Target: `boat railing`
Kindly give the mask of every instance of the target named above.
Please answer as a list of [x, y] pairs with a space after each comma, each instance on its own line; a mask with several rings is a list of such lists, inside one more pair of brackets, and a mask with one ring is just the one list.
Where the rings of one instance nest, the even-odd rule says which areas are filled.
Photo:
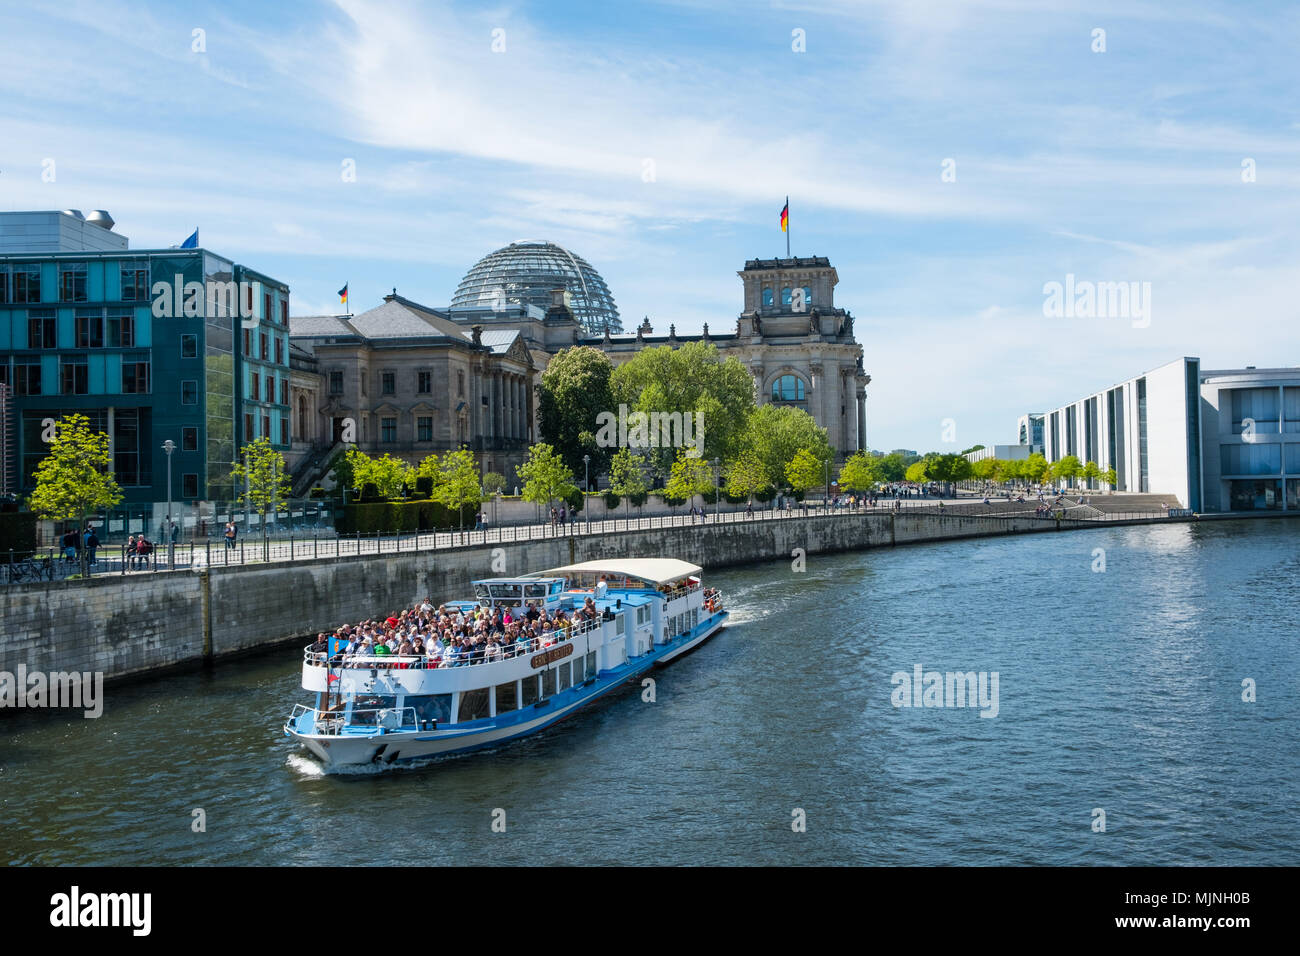
[[294, 706], [287, 723], [297, 729], [299, 719], [305, 714], [313, 715], [313, 732], [322, 735], [339, 735], [345, 726], [350, 727], [360, 726], [386, 730], [397, 730], [403, 727], [420, 727], [415, 707], [402, 707], [353, 708], [350, 712], [342, 707], [324, 711], [299, 704]]
[[694, 584], [673, 589], [664, 593], [666, 601], [671, 601], [688, 595], [702, 588], [702, 583], [698, 582]]
[[710, 595], [705, 598], [704, 605], [704, 609], [711, 614], [716, 613], [722, 610], [724, 606], [723, 601], [723, 593], [718, 589], [714, 589]]
[[[555, 630], [544, 636], [531, 639], [527, 643], [512, 642], [501, 647], [495, 655], [490, 656], [482, 651], [469, 656], [457, 655], [456, 661], [448, 661], [446, 657], [435, 657], [404, 655], [358, 655], [346, 654], [329, 666], [339, 669], [437, 669], [494, 663], [532, 654], [538, 651], [573, 639], [598, 629], [603, 621], [598, 619]], [[310, 651], [310, 647], [304, 650], [304, 663], [311, 666], [327, 667], [327, 653]]]

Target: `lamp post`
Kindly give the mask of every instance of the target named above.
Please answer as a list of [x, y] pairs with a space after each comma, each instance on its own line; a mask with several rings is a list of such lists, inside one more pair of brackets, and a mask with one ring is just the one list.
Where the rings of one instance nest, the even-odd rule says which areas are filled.
[[829, 491], [830, 487], [829, 476], [829, 470], [830, 458], [824, 461], [825, 469], [825, 477], [826, 487], [824, 501], [824, 507], [828, 514], [829, 513], [830, 503], [830, 496]]
[[164, 442], [162, 447], [166, 454], [167, 458], [167, 525], [169, 568], [174, 569], [174, 543], [172, 513], [172, 454], [176, 447], [173, 441], [169, 439]]
[[586, 532], [590, 534], [590, 520], [588, 506], [586, 499], [586, 495], [590, 490], [589, 469], [590, 455], [585, 453], [583, 457], [584, 465], [584, 498], [583, 496], [585, 524]]

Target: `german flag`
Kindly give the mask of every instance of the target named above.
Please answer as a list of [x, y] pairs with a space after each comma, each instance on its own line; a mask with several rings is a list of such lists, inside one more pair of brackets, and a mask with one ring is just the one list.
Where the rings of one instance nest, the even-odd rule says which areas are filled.
[[339, 290], [338, 294], [341, 300], [341, 304], [347, 304], [348, 298], [348, 286], [346, 283], [343, 288]]
[[788, 232], [788, 199], [782, 210], [780, 216], [780, 220], [781, 232]]

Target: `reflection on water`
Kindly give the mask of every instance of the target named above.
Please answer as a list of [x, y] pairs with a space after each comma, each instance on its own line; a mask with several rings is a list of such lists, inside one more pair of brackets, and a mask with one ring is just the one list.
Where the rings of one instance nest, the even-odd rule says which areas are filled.
[[[333, 863], [360, 858], [379, 863], [453, 863], [1295, 864], [1300, 806], [1295, 602], [1300, 595], [1300, 534], [1281, 522], [1244, 521], [1099, 530], [808, 557], [806, 573], [792, 573], [788, 559], [709, 575], [726, 593], [732, 624], [713, 641], [658, 673], [657, 703], [649, 704], [631, 687], [537, 737], [483, 753], [413, 768], [327, 776], [278, 732], [284, 715], [302, 696], [296, 649], [153, 683], [109, 687], [104, 716], [95, 722], [24, 713], [0, 721], [0, 857], [11, 863]], [[920, 663], [926, 670], [1000, 672], [1000, 715], [986, 720], [974, 709], [891, 706], [891, 675]], [[1092, 809], [1106, 809], [1107, 833], [1091, 832]], [[1258, 702], [1241, 701], [1242, 679], [1256, 680]], [[790, 829], [795, 807], [807, 813], [807, 833]], [[506, 834], [490, 831], [496, 808], [506, 811]], [[206, 833], [190, 829], [197, 808], [206, 812]], [[1092, 572], [1097, 547], [1105, 550], [1106, 572]], [[400, 820], [400, 838], [389, 838], [383, 820]]]

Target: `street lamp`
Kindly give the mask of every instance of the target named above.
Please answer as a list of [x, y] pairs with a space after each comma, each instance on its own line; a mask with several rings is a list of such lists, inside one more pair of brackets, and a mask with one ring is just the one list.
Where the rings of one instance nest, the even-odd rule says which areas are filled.
[[584, 512], [586, 533], [590, 533], [590, 520], [588, 506], [585, 496], [590, 490], [589, 469], [590, 455], [585, 453], [583, 457], [584, 465]]
[[169, 567], [174, 570], [174, 543], [172, 513], [172, 454], [176, 447], [174, 442], [169, 439], [164, 442], [162, 447], [167, 456], [167, 524]]

